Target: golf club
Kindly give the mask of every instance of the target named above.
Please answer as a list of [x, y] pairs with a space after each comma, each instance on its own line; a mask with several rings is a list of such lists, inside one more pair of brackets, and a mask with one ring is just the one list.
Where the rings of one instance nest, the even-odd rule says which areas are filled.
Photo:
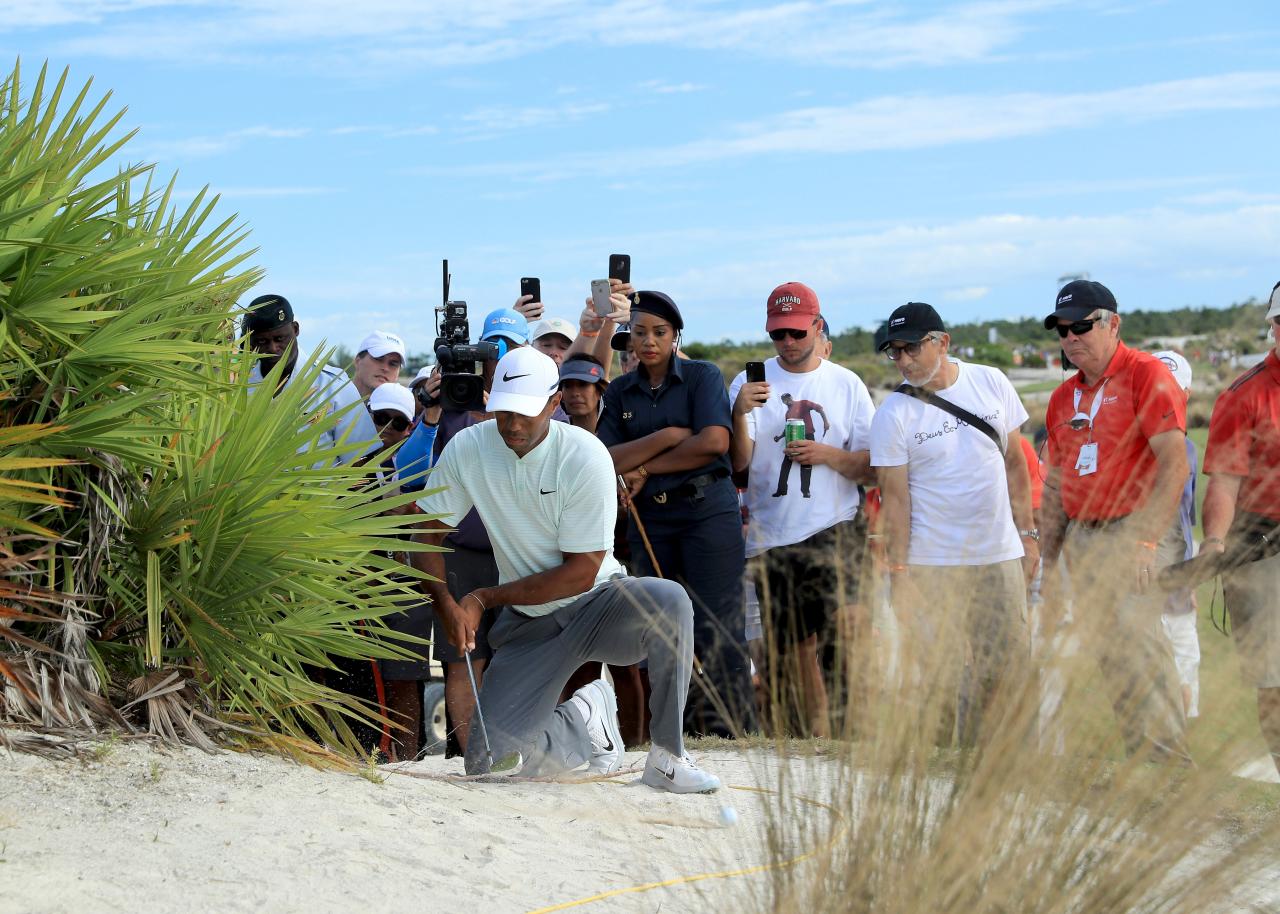
[[513, 750], [495, 762], [493, 756], [484, 718], [469, 650], [464, 650], [465, 663], [467, 670], [475, 704], [475, 711], [480, 727], [482, 739], [484, 744], [487, 766], [490, 774], [503, 774], [516, 772], [522, 766], [523, 760], [519, 750]]

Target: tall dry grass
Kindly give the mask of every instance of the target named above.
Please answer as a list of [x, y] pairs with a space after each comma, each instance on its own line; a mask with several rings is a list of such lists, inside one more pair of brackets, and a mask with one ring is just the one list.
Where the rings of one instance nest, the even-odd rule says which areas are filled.
[[[759, 910], [896, 914], [928, 912], [1072, 912], [1194, 912], [1272, 910], [1280, 901], [1280, 787], [1238, 780], [1229, 774], [1243, 752], [1237, 731], [1215, 721], [1215, 708], [1202, 700], [1194, 763], [1124, 755], [1111, 705], [1102, 697], [1096, 665], [1086, 649], [1073, 657], [1056, 656], [1045, 647], [1032, 655], [1027, 675], [998, 692], [969, 749], [947, 743], [958, 701], [953, 684], [940, 675], [951, 653], [966, 648], [955, 621], [966, 594], [931, 593], [930, 609], [944, 634], [931, 645], [903, 643], [896, 673], [890, 667], [885, 637], [871, 637], [866, 626], [840, 647], [838, 669], [844, 685], [832, 699], [833, 718], [840, 722], [830, 753], [806, 766], [780, 765], [769, 809], [767, 843], [775, 868], [756, 901]], [[797, 690], [784, 674], [770, 676], [774, 728], [795, 725]], [[1105, 620], [1078, 609], [1064, 634], [1085, 642], [1107, 636]], [[1061, 706], [1051, 721], [1042, 712], [1043, 685], [1051, 674], [1062, 687]], [[1094, 571], [1124, 587], [1126, 567], [1095, 567]], [[1066, 752], [1054, 754], [1054, 728], [1065, 735]], [[910, 671], [913, 654], [920, 674], [913, 684]], [[880, 594], [867, 592], [864, 603], [874, 604]]]

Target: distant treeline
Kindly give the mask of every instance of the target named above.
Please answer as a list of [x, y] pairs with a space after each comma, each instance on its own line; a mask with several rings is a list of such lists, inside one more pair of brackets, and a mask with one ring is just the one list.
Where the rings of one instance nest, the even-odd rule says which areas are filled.
[[[1264, 325], [1262, 304], [1253, 299], [1224, 307], [1181, 308], [1157, 311], [1122, 311], [1124, 338], [1134, 342], [1152, 337], [1216, 336], [1212, 343], [1225, 347], [1251, 340], [1258, 336]], [[970, 346], [979, 349], [987, 347], [990, 327], [996, 329], [1000, 346], [1012, 348], [1027, 346], [1057, 350], [1056, 339], [1044, 329], [1042, 317], [1018, 320], [995, 320], [957, 324], [949, 328], [953, 346]], [[717, 361], [738, 356], [747, 357], [767, 350], [772, 352], [772, 346], [762, 335], [761, 341], [737, 344], [727, 341], [716, 343], [687, 343], [683, 348], [692, 357]], [[833, 339], [833, 358], [838, 361], [874, 354], [874, 332], [859, 327], [837, 332]]]

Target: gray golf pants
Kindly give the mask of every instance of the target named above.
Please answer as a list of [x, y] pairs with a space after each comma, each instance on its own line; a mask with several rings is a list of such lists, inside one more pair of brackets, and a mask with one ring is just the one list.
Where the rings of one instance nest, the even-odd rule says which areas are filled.
[[[647, 659], [651, 689], [651, 742], [678, 755], [683, 754], [683, 714], [692, 667], [692, 604], [680, 584], [657, 578], [616, 577], [550, 614], [533, 618], [505, 608], [488, 635], [495, 654], [486, 671], [479, 699], [495, 760], [518, 749], [525, 759], [522, 775], [552, 776], [577, 768], [591, 758], [591, 748], [587, 728], [577, 708], [555, 703], [569, 678], [587, 660], [621, 666]], [[478, 715], [473, 715], [465, 760], [467, 774], [483, 773], [488, 769]]]

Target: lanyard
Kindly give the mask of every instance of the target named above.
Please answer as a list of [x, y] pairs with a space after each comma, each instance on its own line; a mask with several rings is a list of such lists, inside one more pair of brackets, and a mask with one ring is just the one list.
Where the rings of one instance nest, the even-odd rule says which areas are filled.
[[[1089, 431], [1089, 440], [1092, 440], [1092, 432], [1095, 419], [1103, 402], [1104, 390], [1110, 378], [1106, 378], [1095, 393], [1087, 416]], [[1072, 420], [1073, 428], [1075, 420], [1085, 415], [1080, 411], [1080, 404], [1083, 391], [1078, 387], [1073, 391], [1075, 415]]]

